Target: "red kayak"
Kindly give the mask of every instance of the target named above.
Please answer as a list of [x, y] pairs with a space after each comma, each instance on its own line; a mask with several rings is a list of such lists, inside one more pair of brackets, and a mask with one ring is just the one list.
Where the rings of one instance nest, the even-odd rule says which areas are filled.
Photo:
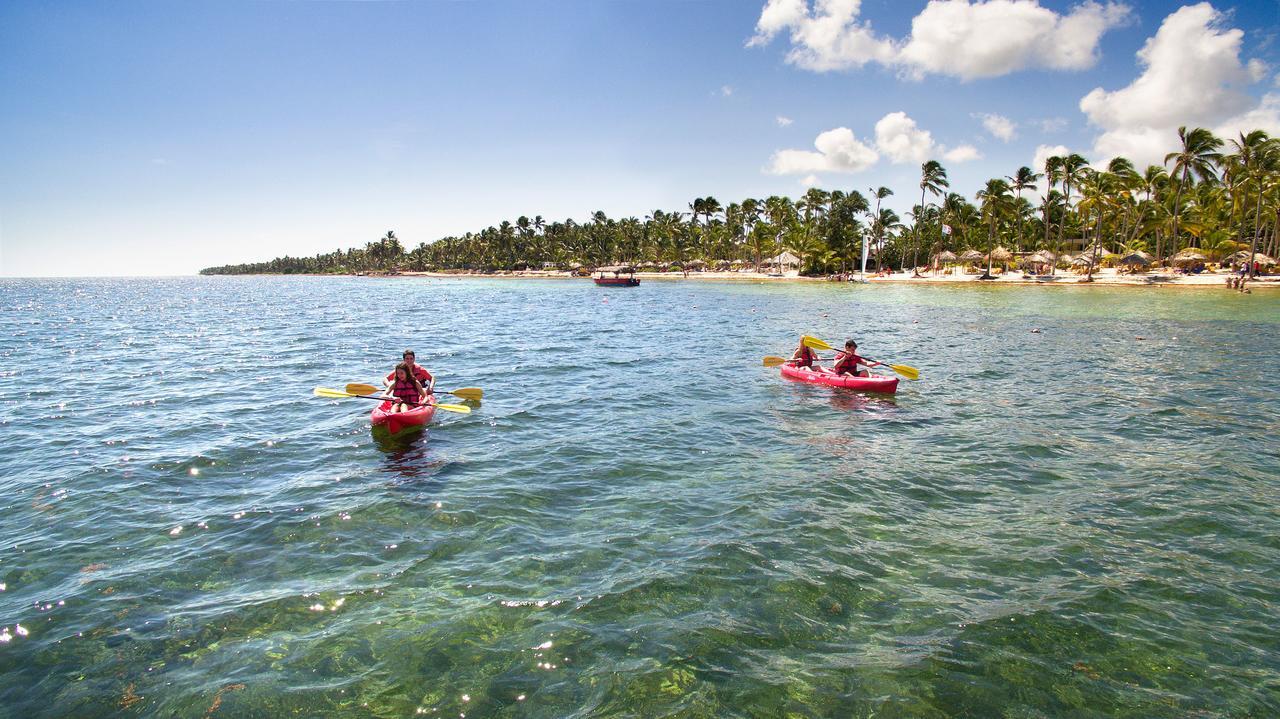
[[407, 427], [421, 426], [430, 422], [436, 410], [433, 400], [428, 400], [429, 403], [401, 412], [391, 412], [392, 401], [385, 401], [371, 411], [371, 424], [376, 427], [382, 425], [386, 427], [390, 433], [394, 434]]
[[896, 377], [873, 376], [869, 377], [858, 377], [846, 375], [838, 375], [827, 368], [820, 368], [816, 371], [784, 364], [781, 368], [782, 377], [793, 380], [814, 383], [863, 391], [894, 394], [899, 381]]

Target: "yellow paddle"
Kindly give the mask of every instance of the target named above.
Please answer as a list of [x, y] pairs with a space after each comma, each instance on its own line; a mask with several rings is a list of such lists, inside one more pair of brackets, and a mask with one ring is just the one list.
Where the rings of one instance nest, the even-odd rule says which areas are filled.
[[[887, 367], [908, 380], [918, 380], [920, 375], [919, 370], [913, 367], [905, 365], [892, 365], [868, 358], [869, 361], [876, 362], [881, 365]], [[804, 345], [814, 349], [833, 351], [839, 351], [822, 340], [811, 336], [802, 336], [802, 342]]]
[[[321, 387], [317, 387], [312, 391], [315, 396], [330, 398], [342, 398], [353, 397], [378, 400], [385, 400], [389, 399], [388, 397], [349, 393], [338, 390]], [[471, 408], [464, 405], [450, 404], [434, 404], [436, 408], [446, 411], [466, 414], [472, 412]], [[420, 405], [425, 403], [417, 403]]]
[[[471, 387], [451, 391], [433, 390], [436, 392], [455, 395], [464, 399], [469, 400], [480, 401], [483, 397], [484, 389]], [[370, 384], [352, 383], [346, 385], [345, 390], [347, 393], [359, 395], [381, 394], [383, 390]]]
[[775, 367], [780, 366], [791, 360], [778, 356], [765, 356], [763, 359], [763, 366], [768, 367]]

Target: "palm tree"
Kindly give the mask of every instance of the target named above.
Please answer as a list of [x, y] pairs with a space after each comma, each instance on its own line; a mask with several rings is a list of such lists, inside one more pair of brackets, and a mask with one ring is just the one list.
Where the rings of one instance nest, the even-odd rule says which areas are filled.
[[872, 236], [879, 247], [883, 242], [884, 226], [879, 221], [881, 217], [880, 210], [882, 200], [892, 195], [893, 191], [886, 187], [882, 186], [878, 188], [869, 188], [869, 193], [876, 199], [874, 212], [871, 216], [872, 222]]
[[[1171, 240], [1175, 249], [1178, 241], [1182, 191], [1193, 175], [1203, 180], [1216, 179], [1215, 165], [1221, 161], [1221, 155], [1217, 150], [1223, 146], [1222, 140], [1213, 135], [1209, 130], [1202, 128], [1195, 128], [1188, 132], [1187, 127], [1179, 127], [1178, 133], [1182, 146], [1182, 151], [1169, 153], [1165, 158], [1165, 164], [1174, 163], [1170, 174], [1171, 178], [1180, 178], [1177, 182], [1173, 207], [1173, 235]], [[1161, 260], [1160, 249], [1158, 244], [1156, 258], [1157, 263]]]
[[[1042, 176], [1025, 166], [1018, 169], [1014, 176], [1006, 177], [1015, 193], [1020, 204], [1023, 190], [1037, 190], [1036, 183]], [[1017, 239], [1016, 250], [1021, 252], [1023, 239], [1022, 228], [1023, 215], [1019, 211], [1017, 221]]]
[[[926, 192], [936, 197], [940, 195], [945, 188], [949, 188], [949, 183], [946, 171], [940, 163], [935, 160], [930, 160], [922, 164], [920, 185], [921, 191], [921, 206], [925, 205], [925, 196]], [[917, 258], [917, 251], [919, 243], [919, 223], [916, 222], [913, 234], [913, 243], [912, 266], [915, 270]]]
[[1242, 183], [1246, 188], [1251, 184], [1256, 193], [1254, 224], [1248, 267], [1249, 278], [1254, 279], [1254, 258], [1256, 254], [1261, 221], [1262, 200], [1266, 186], [1277, 168], [1278, 156], [1277, 141], [1270, 138], [1263, 130], [1255, 130], [1247, 135], [1241, 132], [1238, 140], [1229, 141], [1236, 152], [1231, 156], [1239, 166]]
[[985, 186], [977, 195], [978, 199], [982, 201], [982, 212], [986, 217], [988, 225], [988, 233], [987, 272], [979, 279], [992, 279], [992, 256], [996, 233], [996, 225], [999, 217], [1007, 212], [1008, 204], [1011, 198], [1009, 185], [1002, 179], [989, 179]]

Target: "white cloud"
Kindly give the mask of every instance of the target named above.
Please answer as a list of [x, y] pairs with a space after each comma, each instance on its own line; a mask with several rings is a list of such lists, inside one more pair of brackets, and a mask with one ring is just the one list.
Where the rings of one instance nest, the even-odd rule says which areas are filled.
[[800, 184], [805, 187], [814, 187], [820, 184], [821, 180], [817, 175], [810, 174], [800, 180]]
[[883, 153], [893, 164], [918, 163], [940, 156], [948, 162], [959, 163], [979, 159], [983, 156], [974, 146], [966, 144], [948, 148], [935, 142], [930, 132], [919, 127], [914, 119], [900, 111], [887, 114], [876, 123], [874, 130], [874, 148], [856, 138], [850, 129], [842, 127], [821, 133], [814, 142], [818, 152], [790, 149], [776, 151], [765, 171], [772, 174], [800, 174], [826, 172], [857, 172], [876, 164]]
[[973, 145], [964, 144], [944, 151], [942, 156], [945, 161], [952, 163], [961, 163], [974, 160], [981, 159], [982, 155]]
[[1066, 118], [1058, 117], [1044, 118], [1036, 121], [1042, 133], [1050, 134], [1060, 132], [1066, 129], [1069, 123]]
[[1016, 133], [1017, 124], [1008, 118], [998, 114], [990, 113], [981, 113], [974, 116], [981, 118], [983, 126], [992, 136], [1007, 143], [1015, 137]]
[[783, 116], [777, 116], [776, 120], [778, 127], [786, 127], [792, 124], [794, 122], [791, 118]]
[[785, 31], [792, 43], [786, 60], [801, 68], [817, 71], [857, 69], [872, 61], [917, 78], [931, 73], [969, 79], [1000, 76], [1028, 68], [1079, 70], [1095, 65], [1099, 40], [1106, 31], [1126, 22], [1130, 15], [1129, 6], [1114, 2], [1103, 3], [1087, 0], [1063, 16], [1040, 5], [1038, 0], [933, 0], [913, 19], [911, 35], [897, 40], [878, 35], [867, 21], [860, 21], [861, 0], [817, 0], [812, 10], [807, 0], [767, 0], [748, 46], [763, 46]]
[[1038, 173], [1044, 172], [1045, 162], [1049, 157], [1056, 156], [1065, 156], [1069, 155], [1071, 151], [1064, 145], [1049, 145], [1041, 144], [1036, 149], [1030, 168], [1034, 171]]
[[723, 97], [728, 97], [732, 95], [734, 91], [732, 87], [728, 85], [723, 85], [719, 90], [719, 94]]
[[1280, 127], [1280, 108], [1270, 95], [1260, 101], [1245, 91], [1247, 86], [1256, 81], [1260, 71], [1256, 62], [1242, 63], [1240, 56], [1243, 31], [1224, 26], [1227, 17], [1206, 3], [1183, 7], [1166, 17], [1155, 35], [1149, 38], [1137, 55], [1143, 71], [1129, 86], [1111, 92], [1096, 87], [1078, 103], [1092, 124], [1103, 130], [1094, 142], [1094, 158], [1104, 162], [1115, 156], [1126, 156], [1139, 166], [1163, 162], [1164, 155], [1176, 148], [1178, 126], [1207, 127], [1222, 135], [1233, 136], [1237, 131]]
[[890, 158], [893, 163], [920, 162], [927, 160], [934, 151], [934, 142], [930, 132], [919, 128], [914, 120], [909, 117], [902, 111], [887, 114], [876, 123], [875, 128], [876, 147]]
[[774, 152], [766, 171], [772, 174], [801, 174], [823, 172], [851, 173], [860, 171], [875, 164], [880, 157], [873, 149], [857, 139], [851, 129], [840, 127], [822, 133], [814, 140], [817, 152], [791, 149]]
[[893, 61], [895, 49], [891, 41], [876, 36], [868, 23], [858, 22], [861, 0], [819, 0], [812, 13], [806, 0], [768, 0], [756, 25], [756, 34], [748, 43], [748, 47], [769, 44], [780, 32], [789, 31], [792, 47], [787, 56], [788, 62], [808, 70], [825, 71], [860, 67], [871, 61], [887, 64]]

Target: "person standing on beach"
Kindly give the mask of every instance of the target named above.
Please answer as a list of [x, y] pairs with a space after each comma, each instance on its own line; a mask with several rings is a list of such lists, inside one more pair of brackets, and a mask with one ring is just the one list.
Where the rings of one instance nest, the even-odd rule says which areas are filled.
[[839, 374], [864, 377], [870, 376], [867, 369], [859, 370], [857, 366], [862, 365], [866, 367], [880, 366], [882, 363], [866, 360], [857, 354], [857, 343], [851, 339], [846, 341], [844, 349], [838, 352], [835, 360], [834, 373]]
[[[433, 393], [434, 383], [434, 378], [432, 374], [422, 366], [416, 364], [416, 356], [414, 350], [410, 349], [405, 349], [402, 355], [403, 364], [406, 365], [413, 376], [424, 388], [425, 394], [429, 395]], [[396, 373], [394, 369], [384, 380], [384, 385], [391, 387], [396, 378]]]

